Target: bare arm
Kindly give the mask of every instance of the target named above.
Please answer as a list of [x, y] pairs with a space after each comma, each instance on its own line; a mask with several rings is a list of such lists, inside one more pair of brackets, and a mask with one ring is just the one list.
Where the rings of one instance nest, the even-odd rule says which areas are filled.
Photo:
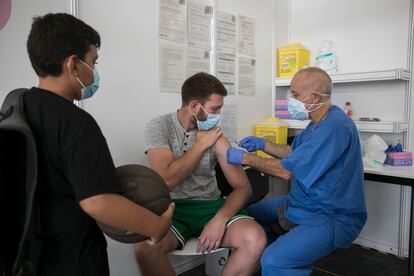
[[251, 186], [242, 166], [238, 165], [232, 165], [227, 162], [227, 155], [226, 157], [227, 150], [230, 146], [230, 145], [227, 139], [222, 137], [215, 143], [215, 150], [218, 161], [223, 172], [228, 182], [232, 186], [233, 190], [227, 198], [224, 205], [216, 215], [217, 217], [221, 217], [227, 221], [232, 217], [246, 205], [252, 195]]
[[158, 216], [145, 208], [136, 204], [123, 196], [116, 194], [109, 193], [94, 196], [81, 200], [80, 203], [81, 208], [89, 215], [95, 219], [112, 226], [124, 229], [150, 237], [151, 237], [154, 242], [160, 241], [168, 231], [171, 225], [171, 220], [173, 212], [173, 203], [165, 213], [160, 216]]
[[278, 177], [286, 180], [290, 180], [292, 176], [291, 172], [283, 168], [283, 167], [280, 163], [279, 159], [268, 158], [260, 157], [254, 154], [249, 153], [245, 153], [243, 157], [242, 164], [251, 166], [252, 167], [256, 169], [269, 175]]
[[215, 143], [222, 134], [221, 129], [216, 127], [208, 131], [199, 131], [197, 134], [197, 141], [183, 156], [176, 160], [174, 158], [172, 151], [169, 149], [152, 149], [148, 150], [147, 154], [150, 165], [152, 169], [159, 173], [166, 183], [170, 191], [171, 191], [188, 176], [189, 176], [198, 164], [204, 152]]
[[284, 158], [291, 152], [291, 148], [290, 145], [285, 145], [275, 144], [268, 141], [265, 141], [265, 146], [264, 151], [269, 154], [279, 159], [283, 159]]
[[230, 145], [226, 138], [222, 137], [215, 143], [215, 150], [218, 161], [227, 180], [233, 188], [233, 190], [228, 197], [227, 197], [223, 206], [216, 214], [206, 225], [201, 234], [197, 249], [198, 252], [203, 252], [213, 250], [218, 248], [224, 235], [226, 224], [232, 217], [246, 205], [252, 194], [251, 185], [241, 165], [232, 165], [227, 163], [227, 158], [226, 153]]

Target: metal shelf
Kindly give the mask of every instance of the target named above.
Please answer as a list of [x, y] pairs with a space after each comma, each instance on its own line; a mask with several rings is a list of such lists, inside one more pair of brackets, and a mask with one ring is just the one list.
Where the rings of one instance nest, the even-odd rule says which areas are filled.
[[[374, 122], [358, 121], [354, 121], [359, 131], [364, 132], [387, 133], [402, 133], [407, 131], [407, 122], [403, 121], [386, 121]], [[297, 120], [281, 120], [287, 123], [288, 127], [292, 129], [305, 129], [310, 122], [310, 120], [301, 121]]]
[[[408, 81], [410, 78], [410, 71], [405, 69], [399, 68], [395, 68], [397, 69], [374, 71], [358, 72], [342, 73], [338, 73], [330, 75], [332, 79], [333, 83], [342, 83], [365, 82], [374, 81], [397, 80]], [[274, 85], [279, 87], [283, 87], [290, 86], [291, 77], [285, 78], [274, 78]]]

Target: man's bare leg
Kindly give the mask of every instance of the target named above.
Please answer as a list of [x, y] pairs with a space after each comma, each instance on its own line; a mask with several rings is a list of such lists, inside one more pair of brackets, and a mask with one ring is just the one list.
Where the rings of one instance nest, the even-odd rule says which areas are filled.
[[166, 234], [162, 241], [155, 245], [151, 245], [146, 242], [141, 242], [136, 244], [134, 249], [136, 261], [138, 262], [139, 269], [142, 276], [158, 276], [156, 275], [163, 276], [175, 275], [175, 272], [172, 266], [169, 262], [167, 256], [168, 252], [172, 251], [178, 247], [178, 242], [171, 230]]
[[222, 275], [227, 276], [235, 275], [240, 276], [253, 274], [256, 270], [260, 260], [261, 255], [267, 244], [267, 239], [264, 231], [254, 220], [248, 219], [239, 219], [231, 224], [226, 230], [221, 245], [223, 247], [230, 247], [234, 249], [225, 265]]

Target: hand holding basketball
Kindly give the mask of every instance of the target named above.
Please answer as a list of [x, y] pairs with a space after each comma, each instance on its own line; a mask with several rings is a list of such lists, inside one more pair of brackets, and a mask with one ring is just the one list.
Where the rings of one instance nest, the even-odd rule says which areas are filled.
[[[123, 196], [143, 207], [160, 216], [162, 221], [164, 222], [162, 227], [159, 232], [159, 236], [151, 237], [154, 242], [158, 242], [167, 232], [171, 225], [171, 219], [174, 208], [175, 207], [170, 205], [171, 202], [168, 189], [162, 178], [154, 171], [147, 167], [139, 165], [125, 165], [117, 168], [117, 172], [120, 180], [123, 191]], [[103, 232], [112, 239], [125, 243], [135, 243], [151, 238], [126, 230], [128, 229], [121, 229], [110, 226], [98, 221], [98, 225]]]

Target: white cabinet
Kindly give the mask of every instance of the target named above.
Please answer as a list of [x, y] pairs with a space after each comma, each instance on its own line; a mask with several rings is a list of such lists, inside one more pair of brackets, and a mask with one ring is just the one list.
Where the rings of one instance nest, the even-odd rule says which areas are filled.
[[[332, 74], [331, 77], [334, 84], [343, 84], [350, 83], [355, 84], [363, 82], [394, 81], [408, 82], [410, 79], [410, 71], [400, 68], [397, 69], [374, 71], [357, 72]], [[402, 133], [407, 131], [408, 127], [406, 120], [400, 121], [378, 121], [380, 122], [361, 121], [355, 120], [356, 127], [362, 132], [391, 133]], [[288, 96], [291, 78], [275, 78], [273, 83], [274, 89], [273, 88], [274, 93], [272, 96], [272, 105], [274, 108], [276, 99], [286, 99]], [[290, 129], [304, 129], [310, 121], [283, 120], [287, 122]]]
[[[410, 78], [410, 71], [400, 68], [395, 68], [397, 69], [374, 71], [357, 72], [343, 73], [336, 73], [331, 75], [332, 80], [334, 84], [337, 83], [354, 83], [372, 81], [378, 81], [397, 80], [408, 81]], [[280, 87], [289, 86], [290, 84], [291, 78], [274, 78], [274, 85]]]

